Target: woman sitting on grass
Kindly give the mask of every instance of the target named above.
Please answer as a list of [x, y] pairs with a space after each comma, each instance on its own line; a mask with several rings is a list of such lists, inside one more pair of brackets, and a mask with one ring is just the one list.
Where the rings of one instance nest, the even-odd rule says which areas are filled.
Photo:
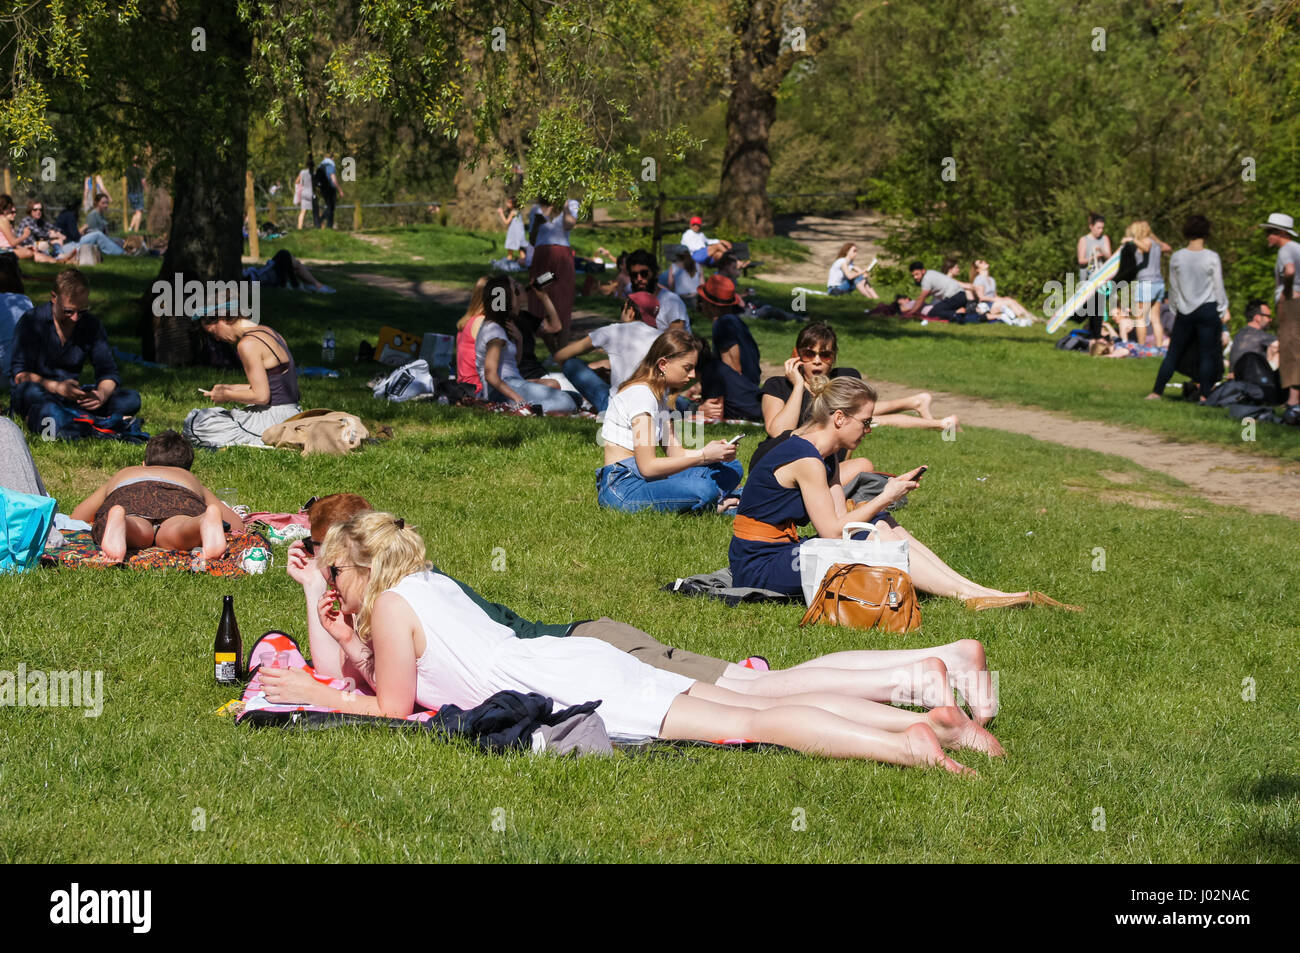
[[[736, 497], [725, 498], [740, 482], [744, 469], [735, 459], [737, 447], [724, 440], [711, 441], [700, 450], [686, 450], [679, 441], [666, 406], [666, 395], [683, 389], [693, 377], [699, 353], [695, 336], [676, 326], [657, 337], [635, 371], [608, 403], [600, 435], [604, 448], [604, 465], [596, 473], [598, 505], [633, 512], [648, 508], [672, 512], [702, 512], [736, 503]], [[664, 447], [666, 456], [657, 456], [659, 446]]]
[[857, 244], [847, 241], [839, 250], [839, 255], [828, 270], [827, 291], [830, 295], [848, 294], [855, 289], [865, 296], [875, 299], [880, 297], [869, 283], [866, 271], [859, 268], [853, 263], [857, 252]]
[[770, 445], [760, 459], [756, 452], [738, 511], [728, 557], [735, 586], [768, 589], [793, 595], [802, 594], [798, 550], [802, 542], [795, 527], [811, 522], [820, 538], [840, 539], [845, 525], [851, 522], [878, 523], [878, 539], [908, 541], [912, 582], [922, 592], [959, 598], [974, 610], [1016, 605], [1061, 605], [1038, 592], [1009, 593], [979, 585], [957, 573], [892, 519], [884, 510], [918, 485], [924, 467], [890, 479], [876, 498], [850, 509], [846, 503], [837, 457], [840, 451], [853, 451], [870, 431], [877, 396], [871, 386], [856, 378], [813, 375], [808, 384], [813, 397], [808, 423]]
[[308, 687], [313, 702], [367, 715], [405, 717], [418, 705], [474, 707], [501, 689], [536, 692], [551, 698], [559, 708], [601, 698], [598, 712], [612, 736], [635, 739], [713, 740], [733, 737], [778, 744], [823, 756], [874, 760], [903, 765], [940, 766], [957, 774], [969, 771], [943, 753], [944, 747], [980, 749], [994, 756], [1003, 753], [995, 738], [952, 704], [921, 714], [849, 696], [810, 694], [776, 699], [735, 693], [682, 675], [653, 668], [599, 640], [579, 637], [518, 639], [509, 627], [492, 620], [453, 580], [429, 568], [424, 539], [392, 514], [369, 512], [329, 529], [320, 562], [332, 585], [316, 606], [323, 626], [373, 685], [375, 696]]
[[478, 279], [474, 287], [467, 309], [457, 323], [456, 346], [456, 381], [471, 387], [475, 392], [482, 391], [482, 383], [478, 375], [475, 350], [477, 336], [484, 320], [483, 296], [488, 280], [487, 275]]
[[[852, 367], [836, 367], [837, 339], [834, 329], [823, 323], [813, 323], [804, 326], [797, 337], [792, 356], [785, 361], [784, 376], [774, 376], [765, 381], [760, 392], [765, 428], [770, 437], [777, 438], [787, 434], [796, 427], [807, 423], [812, 409], [812, 396], [808, 388], [809, 381], [816, 376], [832, 379], [843, 377], [861, 379], [861, 373]], [[873, 425], [938, 430], [959, 426], [956, 414], [936, 420], [931, 413], [931, 394], [923, 392], [905, 398], [880, 402], [876, 409], [881, 413], [873, 419]], [[871, 462], [863, 457], [848, 461], [840, 454], [840, 475], [847, 488], [859, 477], [872, 470]], [[915, 411], [920, 417], [910, 416], [906, 411]]]
[[982, 259], [976, 259], [971, 266], [971, 287], [977, 302], [977, 309], [986, 305], [990, 320], [1001, 320], [1026, 326], [1033, 323], [1033, 315], [1017, 300], [1008, 296], [997, 295], [997, 284], [990, 272], [989, 261]]
[[[524, 348], [524, 339], [517, 322], [521, 319], [523, 294], [510, 276], [496, 276], [487, 281], [483, 294], [485, 319], [478, 332], [475, 345], [476, 368], [481, 384], [480, 396], [489, 401], [509, 401], [519, 404], [540, 405], [544, 413], [572, 414], [577, 408], [575, 401], [556, 384], [551, 386], [538, 380], [526, 380], [520, 370], [519, 360]], [[533, 289], [546, 312], [539, 329], [545, 334], [554, 336], [560, 331], [561, 325], [547, 288]]]
[[247, 384], [217, 384], [201, 393], [215, 403], [235, 401], [248, 405], [244, 409], [200, 408], [190, 411], [183, 424], [184, 435], [196, 446], [215, 448], [235, 445], [265, 447], [262, 433], [301, 412], [296, 364], [283, 337], [272, 329], [237, 315], [202, 318], [203, 330], [218, 341], [235, 345], [247, 379]]

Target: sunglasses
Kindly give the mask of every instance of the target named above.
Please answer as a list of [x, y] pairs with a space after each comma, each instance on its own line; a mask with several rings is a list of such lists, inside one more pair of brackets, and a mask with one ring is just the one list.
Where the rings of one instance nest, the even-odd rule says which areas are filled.
[[61, 308], [59, 309], [65, 317], [78, 317], [89, 312], [89, 308], [74, 309]]
[[825, 361], [832, 361], [836, 355], [836, 351], [832, 350], [820, 350], [809, 348], [802, 348], [798, 350], [799, 356], [806, 360], [811, 360], [819, 358]]
[[316, 557], [318, 549], [323, 548], [323, 542], [319, 542], [309, 537], [302, 539], [304, 549], [309, 556]]
[[642, 267], [643, 268], [635, 268], [630, 270], [629, 273], [631, 276], [644, 277], [648, 277], [652, 275], [652, 271], [650, 269]]
[[338, 586], [338, 575], [341, 570], [352, 568], [364, 568], [353, 565], [330, 565], [328, 569], [332, 585], [336, 590]]

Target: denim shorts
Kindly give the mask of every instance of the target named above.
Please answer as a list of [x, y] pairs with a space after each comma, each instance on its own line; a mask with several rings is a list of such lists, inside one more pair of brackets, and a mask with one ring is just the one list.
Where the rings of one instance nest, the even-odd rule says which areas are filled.
[[1150, 303], [1165, 300], [1165, 285], [1163, 280], [1136, 280], [1133, 284], [1133, 301], [1143, 303]]

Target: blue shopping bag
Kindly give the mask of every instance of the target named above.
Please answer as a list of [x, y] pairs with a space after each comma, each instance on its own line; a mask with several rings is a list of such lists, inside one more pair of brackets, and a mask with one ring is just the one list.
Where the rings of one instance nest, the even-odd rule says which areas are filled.
[[0, 539], [0, 571], [22, 571], [36, 564], [42, 554], [53, 520], [57, 504], [54, 498], [18, 492], [0, 487], [0, 513], [3, 517], [4, 534]]

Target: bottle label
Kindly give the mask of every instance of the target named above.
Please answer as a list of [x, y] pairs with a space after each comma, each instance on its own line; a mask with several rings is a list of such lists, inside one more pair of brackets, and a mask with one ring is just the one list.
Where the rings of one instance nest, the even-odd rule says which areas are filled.
[[225, 684], [232, 684], [238, 682], [236, 653], [225, 653], [217, 652], [215, 656], [215, 677], [217, 682]]

